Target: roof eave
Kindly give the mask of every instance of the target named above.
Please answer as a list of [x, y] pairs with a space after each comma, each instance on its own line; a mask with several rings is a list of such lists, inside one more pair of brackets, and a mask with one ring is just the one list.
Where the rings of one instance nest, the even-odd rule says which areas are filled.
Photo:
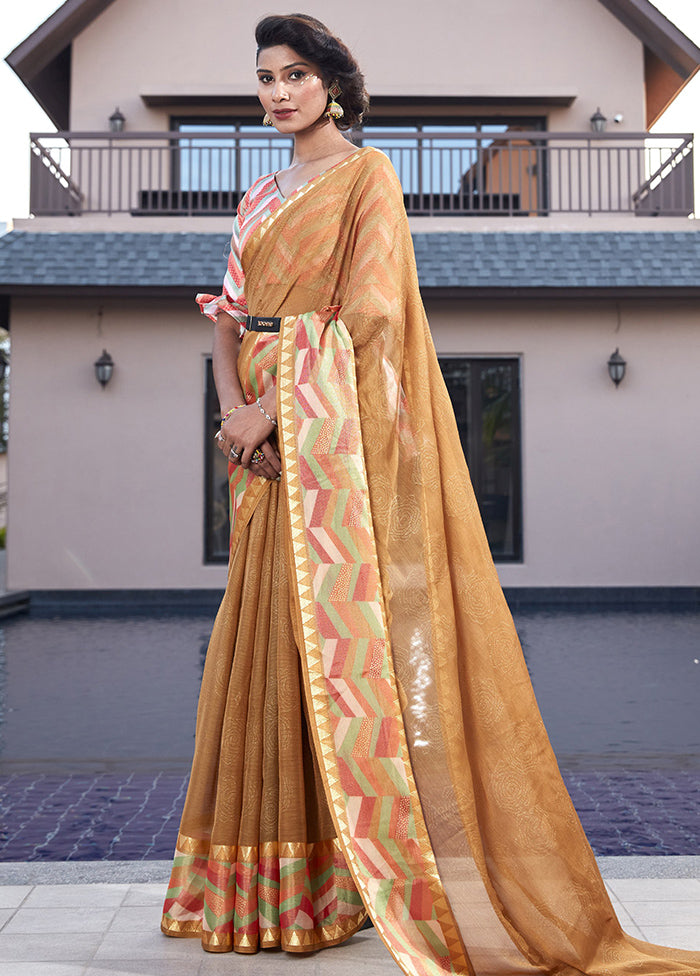
[[52, 15], [6, 56], [5, 60], [59, 129], [67, 127], [68, 123], [63, 109], [57, 108], [57, 104], [68, 105], [68, 91], [59, 94], [55, 88], [55, 77], [49, 67], [71, 45], [74, 38], [109, 6], [114, 0], [67, 0]]
[[700, 48], [648, 0], [600, 0], [601, 4], [607, 9], [644, 44], [668, 65], [686, 82], [693, 76], [700, 66]]
[[114, 0], [67, 0], [56, 11], [12, 51], [5, 59], [22, 80], [35, 75], [43, 68], [101, 13], [111, 4]]

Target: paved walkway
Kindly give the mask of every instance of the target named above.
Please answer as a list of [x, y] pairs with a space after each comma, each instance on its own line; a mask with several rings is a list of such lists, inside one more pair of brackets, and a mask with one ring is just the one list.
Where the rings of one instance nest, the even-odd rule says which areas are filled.
[[[362, 969], [371, 976], [397, 976], [399, 970], [373, 930], [363, 931], [344, 946], [302, 957], [272, 951], [252, 956], [205, 954], [196, 940], [174, 940], [161, 935], [158, 928], [169, 862], [8, 863], [0, 865], [0, 972], [5, 976], [194, 976], [223, 973], [239, 976], [278, 976], [285, 973], [300, 976], [355, 976]], [[631, 934], [653, 942], [700, 950], [700, 857], [607, 857], [598, 860], [624, 929]]]

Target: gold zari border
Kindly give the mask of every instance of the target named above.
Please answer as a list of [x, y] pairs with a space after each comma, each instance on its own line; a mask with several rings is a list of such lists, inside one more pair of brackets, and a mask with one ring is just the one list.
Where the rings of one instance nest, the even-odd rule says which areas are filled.
[[330, 838], [310, 844], [302, 841], [288, 841], [284, 842], [268, 841], [255, 846], [244, 846], [212, 844], [205, 839], [196, 839], [179, 833], [176, 846], [176, 856], [194, 856], [222, 863], [233, 863], [237, 861], [249, 864], [270, 858], [296, 859], [342, 852], [342, 848], [337, 838]]
[[220, 953], [233, 951], [243, 954], [253, 954], [260, 950], [281, 948], [286, 951], [304, 953], [331, 947], [347, 940], [361, 928], [367, 917], [367, 913], [363, 910], [356, 915], [347, 917], [330, 925], [309, 930], [298, 929], [284, 930], [277, 926], [261, 929], [259, 937], [255, 937], [245, 934], [240, 936], [227, 934], [223, 935], [204, 930], [200, 920], [181, 921], [164, 918], [161, 923], [161, 931], [167, 936], [177, 938], [200, 938], [204, 949], [209, 952]]

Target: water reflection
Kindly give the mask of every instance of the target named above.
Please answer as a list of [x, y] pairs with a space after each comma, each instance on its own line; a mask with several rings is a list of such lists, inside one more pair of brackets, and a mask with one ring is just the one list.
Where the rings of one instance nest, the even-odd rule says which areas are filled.
[[[74, 768], [101, 770], [121, 767], [188, 770], [192, 752], [196, 702], [213, 614], [189, 616], [36, 618], [28, 615], [4, 621], [0, 633], [0, 773], [23, 768], [55, 771]], [[700, 665], [700, 612], [557, 611], [518, 611], [515, 617], [540, 707], [557, 755], [564, 765], [581, 764], [594, 768], [610, 763], [666, 768], [688, 765], [700, 767]]]
[[77, 618], [42, 619], [25, 616], [3, 621], [5, 684], [2, 694], [3, 723], [0, 750], [0, 772], [18, 768], [19, 763], [53, 771], [75, 766], [102, 770], [123, 762], [135, 768], [188, 768], [192, 753], [196, 704], [204, 656], [213, 619], [210, 614], [200, 616]]
[[700, 613], [693, 611], [581, 611], [541, 610], [518, 612], [515, 618], [540, 708], [558, 757], [566, 763], [575, 756], [618, 757], [656, 765], [683, 760], [700, 765], [700, 711], [697, 706], [700, 690], [700, 666], [695, 662], [700, 656]]

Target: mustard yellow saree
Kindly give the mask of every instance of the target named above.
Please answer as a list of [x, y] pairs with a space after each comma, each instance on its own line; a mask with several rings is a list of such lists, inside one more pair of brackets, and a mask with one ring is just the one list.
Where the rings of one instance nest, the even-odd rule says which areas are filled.
[[278, 485], [232, 468], [233, 527], [229, 583], [210, 646], [200, 704], [194, 766], [163, 923], [168, 935], [200, 934], [207, 949], [250, 951], [273, 944], [302, 951], [344, 940], [362, 924], [366, 911], [405, 974], [566, 974], [663, 976], [700, 973], [700, 954], [651, 946], [623, 934], [562, 780], [538, 711], [516, 634], [492, 562], [420, 298], [401, 188], [388, 160], [375, 149], [362, 149], [279, 204], [248, 237], [242, 255], [247, 307], [254, 315], [281, 316], [279, 336], [245, 335], [238, 370], [247, 400], [276, 382], [283, 477]]

